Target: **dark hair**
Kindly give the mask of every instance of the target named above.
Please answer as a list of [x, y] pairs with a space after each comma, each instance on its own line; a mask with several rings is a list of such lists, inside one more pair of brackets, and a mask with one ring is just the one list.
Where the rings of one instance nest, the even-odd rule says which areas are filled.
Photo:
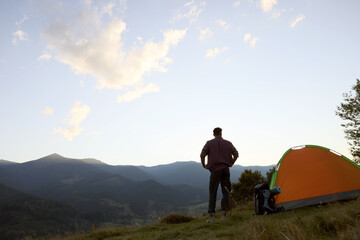
[[218, 136], [222, 134], [222, 129], [218, 127], [214, 129], [213, 132], [214, 135]]

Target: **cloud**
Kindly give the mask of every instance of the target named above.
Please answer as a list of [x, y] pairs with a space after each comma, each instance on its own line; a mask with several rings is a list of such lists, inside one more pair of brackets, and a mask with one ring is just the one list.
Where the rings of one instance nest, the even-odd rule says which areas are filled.
[[[65, 64], [69, 65], [76, 74], [89, 74], [95, 76], [97, 80], [97, 85], [98, 89], [107, 88], [115, 89], [123, 91], [123, 96], [128, 92], [137, 92], [145, 86], [145, 77], [153, 72], [167, 72], [165, 66], [172, 62], [168, 55], [171, 47], [175, 47], [186, 35], [187, 29], [178, 30], [176, 29], [170, 29], [163, 31], [163, 40], [156, 42], [152, 40], [147, 41], [142, 45], [135, 44], [131, 47], [125, 49], [122, 37], [126, 30], [126, 23], [122, 20], [112, 16], [107, 23], [102, 21], [103, 12], [94, 7], [83, 11], [80, 18], [76, 16], [70, 19], [56, 18], [61, 19], [51, 23], [41, 34], [56, 59]], [[139, 91], [145, 94], [146, 91]], [[111, 5], [111, 10], [115, 7]]]
[[258, 37], [253, 37], [252, 39], [252, 35], [250, 33], [246, 33], [248, 34], [245, 34], [243, 39], [245, 43], [246, 43], [250, 42], [249, 43], [252, 48], [255, 47], [256, 44], [259, 39]]
[[23, 32], [25, 31], [19, 30], [15, 32], [13, 32], [13, 38], [12, 43], [15, 45], [17, 45], [18, 41], [23, 41], [27, 40], [27, 35], [28, 37], [27, 33]]
[[20, 26], [28, 19], [27, 15], [24, 15], [23, 19], [19, 20], [21, 21], [16, 21], [15, 23], [18, 27], [22, 27]]
[[271, 17], [274, 19], [276, 19], [280, 17], [282, 13], [286, 12], [287, 10], [283, 8], [284, 9], [274, 9], [272, 12]]
[[54, 111], [52, 108], [48, 107], [46, 107], [41, 113], [44, 115], [52, 115]]
[[183, 11], [179, 11], [173, 16], [173, 20], [175, 21], [179, 21], [183, 19], [189, 19], [189, 20], [191, 24], [195, 23], [202, 12], [206, 5], [206, 2], [204, 1], [196, 2], [198, 1], [193, 0], [189, 2], [188, 1], [185, 5], [184, 3], [184, 9]]
[[219, 54], [229, 49], [227, 48], [229, 47], [224, 47], [221, 49], [216, 48], [212, 49], [208, 49], [205, 56], [209, 58], [214, 58]]
[[234, 2], [233, 6], [235, 7], [239, 7], [240, 5], [240, 1], [235, 1], [237, 2]]
[[77, 101], [73, 106], [70, 111], [69, 116], [65, 121], [66, 122], [68, 126], [65, 128], [55, 128], [53, 132], [58, 133], [67, 139], [67, 140], [72, 141], [74, 137], [79, 135], [83, 130], [80, 126], [81, 123], [85, 120], [87, 116], [90, 111], [90, 107]]
[[127, 102], [132, 101], [141, 97], [143, 94], [153, 92], [158, 92], [159, 90], [159, 88], [155, 85], [151, 83], [144, 87], [136, 88], [135, 90], [131, 91], [128, 92], [123, 95], [119, 95], [118, 98], [118, 102]]
[[211, 31], [209, 27], [208, 28], [202, 29], [201, 28], [200, 33], [199, 40], [204, 40], [209, 38], [213, 36], [213, 32]]
[[306, 17], [304, 15], [300, 15], [296, 17], [296, 19], [291, 22], [290, 25], [291, 28], [294, 28], [297, 24], [298, 23], [304, 19]]
[[260, 0], [260, 3], [259, 4], [263, 11], [264, 12], [266, 12], [271, 11], [273, 6], [277, 4], [277, 0]]
[[49, 60], [53, 57], [52, 56], [49, 52], [45, 51], [43, 54], [38, 57], [38, 60]]
[[230, 28], [230, 24], [229, 24], [221, 19], [220, 19], [216, 21], [218, 22], [218, 23], [224, 30], [228, 30]]
[[112, 10], [115, 6], [117, 4], [113, 3], [108, 3], [108, 4], [103, 6], [101, 12], [101, 14], [105, 14], [105, 13], [109, 15], [111, 18], [112, 16]]
[[244, 42], [246, 42], [250, 41], [251, 37], [251, 35], [252, 34], [248, 33], [244, 35]]
[[250, 41], [250, 45], [252, 48], [255, 47], [256, 44], [259, 39], [260, 38], [255, 37]]

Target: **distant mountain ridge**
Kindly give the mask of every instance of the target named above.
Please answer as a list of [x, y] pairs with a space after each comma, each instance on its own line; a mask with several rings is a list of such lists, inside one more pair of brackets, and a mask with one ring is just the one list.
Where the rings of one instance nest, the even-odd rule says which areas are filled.
[[[140, 181], [153, 180], [165, 185], [178, 185], [185, 184], [199, 188], [206, 192], [207, 192], [208, 186], [209, 171], [202, 168], [200, 162], [191, 161], [177, 162], [149, 167], [143, 166], [121, 165], [109, 165], [99, 160], [91, 158], [80, 159], [67, 158], [55, 153], [36, 160], [23, 163], [20, 165], [37, 164], [48, 164], [77, 162], [77, 168], [84, 166], [89, 170], [89, 166], [96, 167], [97, 170], [101, 170], [108, 173], [119, 175], [133, 181]], [[237, 182], [241, 174], [245, 169], [258, 170], [264, 175], [271, 168], [276, 165], [262, 166], [247, 166], [235, 165], [230, 169], [231, 173], [231, 182]], [[17, 167], [13, 166], [8, 169], [21, 169], [22, 167]], [[13, 164], [7, 164], [1, 165], [0, 166], [5, 166]], [[90, 166], [82, 165], [82, 164], [87, 164]], [[70, 169], [71, 173], [74, 169]], [[11, 184], [11, 186], [17, 186], [12, 184]], [[1, 181], [1, 175], [0, 177], [0, 183]], [[6, 162], [13, 163], [8, 161]]]
[[97, 160], [91, 159], [76, 159], [66, 158], [58, 154], [51, 154], [51, 155], [35, 160], [19, 164], [0, 166], [0, 183], [38, 197], [59, 201], [69, 204], [85, 213], [93, 216], [99, 222], [111, 222], [122, 225], [132, 224], [135, 218], [137, 222], [144, 223], [164, 214], [168, 213], [182, 207], [203, 202], [207, 200], [207, 194], [198, 188], [181, 184], [176, 185], [162, 184], [153, 179], [153, 177], [133, 166], [111, 166]]
[[[195, 161], [179, 162], [150, 167], [125, 165], [112, 166], [94, 158], [79, 159], [67, 158], [55, 153], [38, 159], [22, 163], [15, 163], [7, 161], [0, 165], [0, 183], [22, 192], [25, 196], [29, 194], [35, 198], [47, 199], [67, 204], [86, 217], [86, 221], [100, 226], [105, 223], [110, 223], [114, 226], [149, 223], [171, 212], [181, 211], [187, 207], [200, 205], [208, 200], [208, 185], [210, 172], [204, 169], [200, 163]], [[264, 175], [272, 166], [259, 166], [245, 167], [235, 164], [231, 169], [231, 182], [237, 182], [242, 172], [246, 169], [259, 170]], [[0, 200], [3, 193], [0, 187]], [[35, 204], [34, 209], [42, 205]], [[18, 214], [13, 211], [9, 214]]]
[[1, 159], [0, 160], [0, 166], [8, 165], [17, 164], [18, 164], [18, 163], [5, 160]]

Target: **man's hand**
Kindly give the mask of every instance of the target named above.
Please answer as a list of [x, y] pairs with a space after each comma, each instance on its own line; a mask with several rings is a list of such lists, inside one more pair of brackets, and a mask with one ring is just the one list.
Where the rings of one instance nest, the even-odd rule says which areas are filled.
[[207, 166], [206, 164], [205, 166], [205, 157], [201, 157], [201, 161], [203, 168], [208, 169]]
[[234, 164], [237, 159], [237, 157], [233, 157], [232, 160], [232, 165], [234, 165]]

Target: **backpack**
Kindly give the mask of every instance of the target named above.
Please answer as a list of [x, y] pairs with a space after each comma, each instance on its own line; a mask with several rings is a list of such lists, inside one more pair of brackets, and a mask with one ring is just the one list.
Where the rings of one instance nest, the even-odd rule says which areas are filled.
[[269, 185], [265, 183], [263, 183], [255, 186], [255, 200], [254, 198], [255, 204], [255, 214], [258, 215], [264, 215], [276, 212], [279, 210], [275, 208], [275, 201], [274, 197], [275, 195], [280, 193], [281, 191], [280, 187], [274, 187], [276, 188], [270, 190]]

